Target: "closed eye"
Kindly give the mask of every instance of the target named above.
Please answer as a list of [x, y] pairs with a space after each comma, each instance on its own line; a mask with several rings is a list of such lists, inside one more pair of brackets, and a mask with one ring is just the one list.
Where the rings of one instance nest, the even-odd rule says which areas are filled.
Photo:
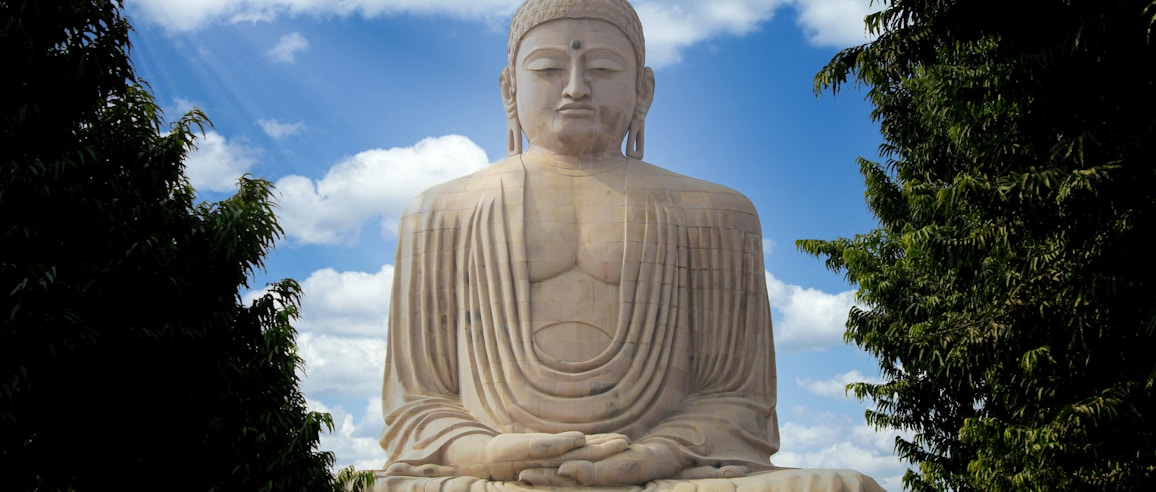
[[559, 60], [552, 57], [541, 57], [528, 61], [526, 64], [526, 69], [532, 72], [539, 73], [550, 73], [560, 71], [564, 68], [563, 63]]

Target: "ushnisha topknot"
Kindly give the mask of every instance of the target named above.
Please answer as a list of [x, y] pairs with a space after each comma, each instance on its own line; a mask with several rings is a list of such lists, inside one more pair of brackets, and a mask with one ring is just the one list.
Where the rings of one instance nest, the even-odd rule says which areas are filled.
[[533, 28], [548, 21], [560, 19], [596, 19], [605, 21], [619, 28], [626, 36], [633, 46], [639, 68], [645, 66], [645, 41], [641, 23], [635, 10], [626, 0], [528, 0], [521, 5], [512, 19], [509, 32], [508, 55], [510, 67], [515, 67], [515, 58], [519, 43], [525, 34]]

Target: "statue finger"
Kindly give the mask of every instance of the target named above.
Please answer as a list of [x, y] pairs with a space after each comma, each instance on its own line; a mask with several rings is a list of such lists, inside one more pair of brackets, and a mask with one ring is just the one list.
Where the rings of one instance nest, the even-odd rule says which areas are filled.
[[727, 478], [727, 479], [744, 477], [749, 474], [749, 468], [744, 466], [724, 466], [719, 468], [719, 478]]
[[397, 476], [428, 477], [449, 477], [458, 475], [458, 470], [454, 467], [434, 464], [414, 465], [399, 462], [389, 466], [386, 471], [386, 475]]
[[558, 470], [559, 475], [571, 478], [579, 484], [586, 485], [590, 485], [594, 483], [595, 479], [596, 468], [593, 462], [582, 460], [576, 460], [563, 463]]
[[585, 435], [577, 431], [570, 431], [557, 434], [535, 434], [528, 444], [528, 452], [527, 457], [531, 459], [552, 458], [560, 456], [574, 449], [585, 446], [586, 442]]
[[630, 444], [628, 440], [619, 438], [620, 439], [608, 439], [593, 443], [588, 440], [586, 446], [573, 450], [562, 457], [563, 461], [585, 461], [596, 462], [604, 460], [612, 456], [620, 454], [630, 448]]
[[605, 460], [596, 462], [584, 461], [569, 461], [559, 467], [559, 474], [573, 478], [580, 484], [584, 486], [617, 486], [650, 482], [654, 477], [653, 470], [648, 470], [646, 465], [642, 463], [630, 453], [621, 453]]
[[684, 469], [674, 477], [680, 479], [692, 479], [737, 478], [745, 476], [749, 474], [749, 468], [742, 466], [724, 466], [720, 467], [708, 466], [702, 466]]
[[565, 476], [559, 474], [557, 468], [529, 468], [522, 471], [519, 475], [518, 481], [534, 486], [555, 486], [566, 487], [579, 485], [573, 478]]
[[622, 434], [612, 433], [605, 433], [603, 434], [594, 434], [586, 436], [586, 445], [589, 446], [591, 445], [614, 441], [624, 441], [628, 444], [631, 442], [628, 436]]
[[537, 433], [533, 434], [499, 434], [486, 445], [486, 460], [491, 463], [502, 462], [521, 462], [552, 458], [556, 458], [574, 449], [585, 445], [585, 436], [580, 432], [573, 431], [556, 434]]

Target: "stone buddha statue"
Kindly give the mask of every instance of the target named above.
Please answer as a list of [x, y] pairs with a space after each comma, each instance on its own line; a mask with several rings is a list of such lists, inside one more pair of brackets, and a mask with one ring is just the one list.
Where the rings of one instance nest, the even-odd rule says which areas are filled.
[[645, 66], [644, 38], [637, 14], [625, 0], [529, 0], [516, 12], [509, 33], [509, 64], [499, 79], [507, 114], [509, 156], [481, 171], [431, 188], [412, 200], [402, 219], [392, 295], [383, 396], [386, 429], [381, 441], [390, 458], [375, 487], [379, 490], [522, 490], [535, 487], [630, 488], [697, 490], [880, 490], [874, 481], [852, 471], [794, 470], [775, 467], [768, 458], [778, 450], [774, 351], [759, 220], [750, 200], [729, 188], [683, 176], [643, 162], [645, 119], [654, 94], [654, 73]]

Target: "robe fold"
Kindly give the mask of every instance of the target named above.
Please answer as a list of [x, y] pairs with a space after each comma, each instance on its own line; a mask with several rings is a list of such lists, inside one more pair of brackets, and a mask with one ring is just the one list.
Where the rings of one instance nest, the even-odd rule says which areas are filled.
[[564, 361], [553, 358], [536, 346], [531, 326], [531, 286], [523, 225], [526, 171], [516, 156], [463, 178], [440, 185], [414, 199], [401, 221], [391, 304], [383, 396], [386, 426], [382, 441], [391, 461], [413, 464], [443, 463], [446, 445], [463, 435], [535, 432], [623, 433], [634, 442], [661, 441], [678, 449], [697, 466], [743, 465], [755, 470], [771, 469], [769, 456], [778, 450], [773, 339], [763, 263], [761, 230], [754, 208], [745, 197], [727, 188], [681, 176], [638, 161], [630, 161], [622, 215], [627, 236], [643, 239], [624, 242], [617, 322], [606, 350], [586, 361]]

